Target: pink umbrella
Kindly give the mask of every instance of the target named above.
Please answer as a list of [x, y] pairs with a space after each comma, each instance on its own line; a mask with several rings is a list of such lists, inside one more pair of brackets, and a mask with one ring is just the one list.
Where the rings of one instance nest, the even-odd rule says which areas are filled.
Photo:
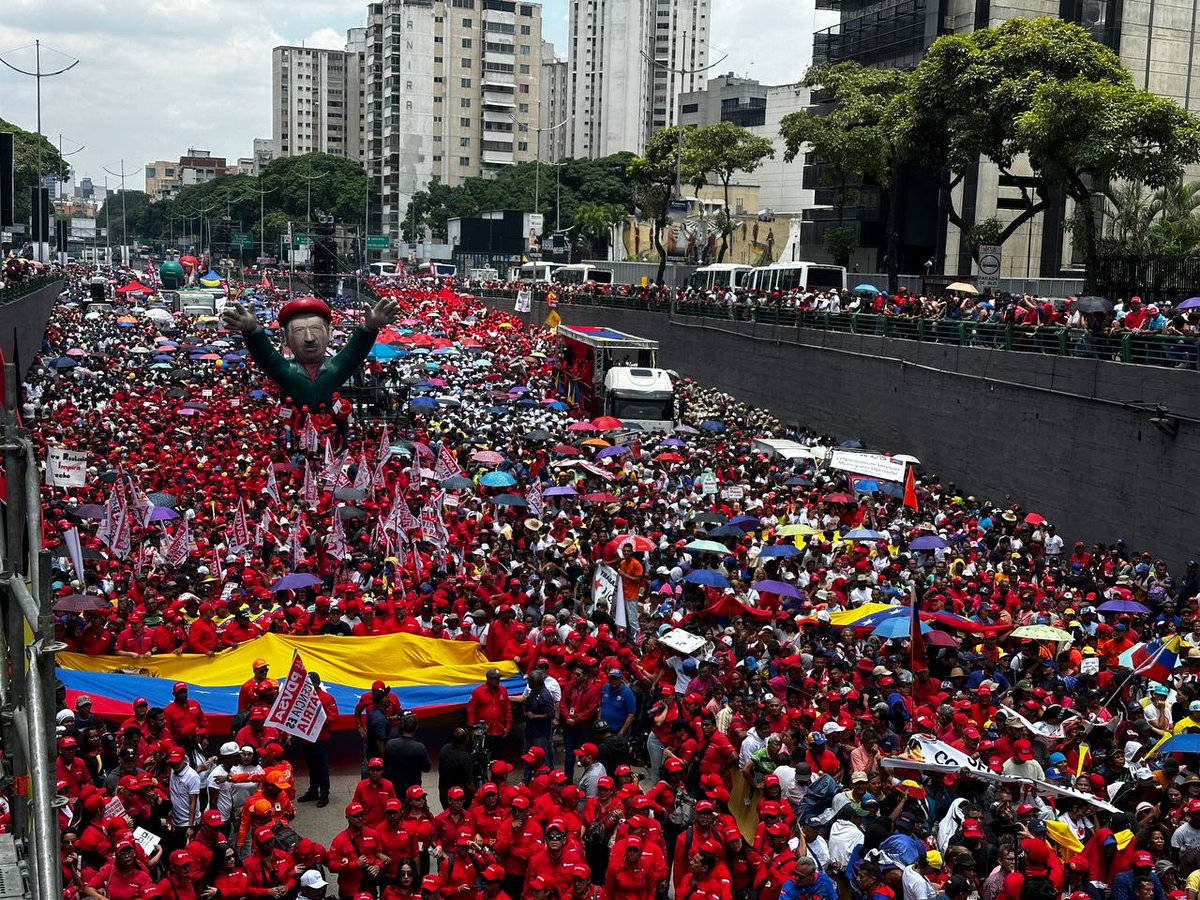
[[568, 428], [567, 431], [584, 432], [592, 432], [596, 430], [595, 426], [589, 422], [584, 421], [580, 421], [571, 424]]

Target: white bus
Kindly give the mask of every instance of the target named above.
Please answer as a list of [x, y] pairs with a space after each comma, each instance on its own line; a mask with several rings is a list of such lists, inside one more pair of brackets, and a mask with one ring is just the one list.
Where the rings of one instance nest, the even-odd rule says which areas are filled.
[[845, 290], [847, 285], [846, 279], [847, 275], [845, 267], [828, 264], [820, 264], [809, 262], [781, 262], [754, 269], [750, 275], [745, 277], [744, 286], [758, 291], [769, 292], [777, 291], [784, 293], [794, 290], [825, 291], [832, 289]]
[[563, 264], [547, 262], [529, 262], [520, 266], [517, 271], [515, 280], [523, 284], [538, 284], [552, 281], [554, 272], [563, 267]]
[[437, 278], [454, 277], [457, 275], [457, 267], [453, 264], [438, 262], [427, 262], [418, 267], [414, 273], [419, 277], [433, 277]]
[[700, 290], [723, 290], [731, 287], [736, 288], [744, 286], [745, 281], [755, 269], [750, 265], [727, 263], [718, 263], [698, 268], [689, 279], [689, 284], [694, 288]]
[[580, 284], [590, 282], [609, 284], [613, 283], [613, 275], [611, 271], [599, 269], [585, 264], [563, 265], [553, 273], [552, 280], [561, 284]]
[[395, 275], [402, 272], [403, 270], [398, 261], [382, 261], [378, 262], [372, 262], [369, 267], [369, 274], [373, 277], [386, 277]]

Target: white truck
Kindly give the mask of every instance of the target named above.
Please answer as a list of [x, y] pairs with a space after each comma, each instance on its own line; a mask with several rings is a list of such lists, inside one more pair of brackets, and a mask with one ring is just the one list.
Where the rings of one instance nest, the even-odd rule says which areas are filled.
[[561, 325], [558, 331], [561, 342], [556, 378], [559, 392], [591, 416], [609, 415], [649, 431], [672, 431], [675, 424], [674, 384], [667, 371], [656, 366], [658, 341], [638, 337], [603, 326]]

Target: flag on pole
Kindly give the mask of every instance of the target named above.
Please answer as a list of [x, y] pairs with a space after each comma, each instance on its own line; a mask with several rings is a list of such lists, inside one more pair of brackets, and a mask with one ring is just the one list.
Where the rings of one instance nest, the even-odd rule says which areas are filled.
[[85, 576], [81, 542], [78, 530], [75, 526], [63, 531], [63, 542], [66, 547], [76, 578], [83, 582]]
[[280, 494], [276, 478], [273, 464], [269, 463], [267, 469], [268, 473], [265, 491], [272, 500], [277, 504], [281, 502]]
[[326, 711], [298, 651], [295, 651], [288, 676], [279, 683], [279, 693], [269, 711], [264, 725], [280, 730], [309, 742], [315, 742], [326, 721]]
[[320, 493], [313, 477], [309, 461], [306, 458], [304, 466], [303, 499], [310, 507], [316, 507], [320, 501]]
[[905, 478], [903, 502], [904, 506], [916, 511], [918, 510], [918, 503], [915, 488], [915, 480], [914, 471], [911, 465], [907, 467]]
[[1155, 640], [1144, 645], [1133, 652], [1132, 657], [1134, 673], [1156, 683], [1167, 683], [1179, 661], [1182, 639], [1179, 635], [1174, 635], [1168, 638]]
[[235, 514], [229, 539], [229, 548], [231, 552], [239, 552], [244, 550], [249, 543], [250, 537], [244, 506], [240, 498], [238, 506]]
[[301, 436], [301, 449], [310, 452], [314, 452], [318, 449], [319, 443], [319, 436], [314, 424], [312, 414], [307, 414]]
[[923, 635], [920, 618], [920, 601], [914, 589], [912, 599], [910, 614], [910, 638], [911, 660], [910, 668], [913, 674], [928, 670], [926, 651], [926, 643]]

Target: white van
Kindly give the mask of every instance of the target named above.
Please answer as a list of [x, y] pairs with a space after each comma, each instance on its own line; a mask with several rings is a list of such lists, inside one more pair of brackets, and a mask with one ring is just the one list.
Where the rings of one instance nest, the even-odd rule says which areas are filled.
[[554, 273], [563, 266], [562, 264], [545, 262], [529, 262], [520, 266], [514, 279], [523, 284], [538, 284], [552, 281]]
[[690, 286], [696, 289], [708, 291], [742, 287], [749, 274], [754, 271], [753, 267], [745, 264], [723, 263], [718, 263], [698, 268], [689, 279]]
[[553, 273], [552, 280], [560, 284], [581, 284], [587, 282], [609, 284], [613, 283], [613, 275], [611, 271], [599, 269], [585, 264], [563, 265]]
[[746, 276], [745, 287], [764, 292], [778, 291], [784, 293], [794, 290], [825, 291], [832, 289], [845, 290], [847, 285], [845, 267], [828, 264], [818, 264], [810, 262], [781, 262], [753, 269], [751, 274]]

